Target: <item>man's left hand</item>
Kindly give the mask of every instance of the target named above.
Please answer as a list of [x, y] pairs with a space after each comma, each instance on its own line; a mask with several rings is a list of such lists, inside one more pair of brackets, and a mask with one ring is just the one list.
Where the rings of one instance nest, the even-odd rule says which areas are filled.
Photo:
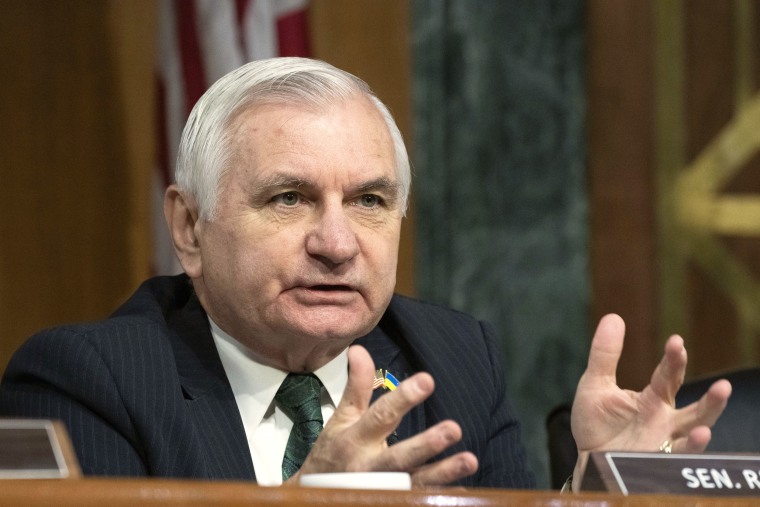
[[716, 422], [726, 405], [731, 392], [731, 384], [725, 380], [716, 381], [698, 401], [679, 409], [675, 409], [675, 397], [684, 380], [687, 358], [683, 340], [679, 335], [671, 336], [666, 343], [664, 355], [651, 377], [650, 384], [640, 392], [619, 389], [616, 380], [616, 369], [622, 352], [625, 329], [624, 321], [618, 316], [611, 314], [602, 318], [593, 337], [587, 368], [579, 382], [572, 410], [571, 424], [579, 455], [574, 475], [573, 488], [577, 490], [585, 467], [589, 452], [605, 450], [626, 451], [658, 451], [663, 444], [669, 444], [672, 452], [689, 453], [703, 452], [712, 437], [710, 427]]

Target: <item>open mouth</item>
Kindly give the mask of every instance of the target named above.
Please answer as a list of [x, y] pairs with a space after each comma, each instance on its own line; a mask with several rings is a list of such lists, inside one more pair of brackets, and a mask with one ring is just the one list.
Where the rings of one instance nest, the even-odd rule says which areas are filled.
[[353, 290], [349, 287], [344, 285], [317, 285], [310, 287], [313, 290], [333, 292], [338, 291], [348, 291]]

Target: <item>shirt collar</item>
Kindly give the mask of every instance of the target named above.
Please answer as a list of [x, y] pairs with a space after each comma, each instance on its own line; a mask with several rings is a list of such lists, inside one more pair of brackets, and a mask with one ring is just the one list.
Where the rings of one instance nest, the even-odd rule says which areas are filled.
[[[209, 317], [212, 335], [222, 363], [234, 394], [239, 404], [243, 404], [248, 417], [257, 424], [266, 416], [273, 407], [273, 402], [276, 392], [289, 372], [259, 363], [254, 357], [250, 349], [224, 331]], [[321, 382], [330, 398], [329, 402], [335, 407], [340, 403], [348, 380], [348, 365], [347, 348], [338, 355], [313, 373]]]

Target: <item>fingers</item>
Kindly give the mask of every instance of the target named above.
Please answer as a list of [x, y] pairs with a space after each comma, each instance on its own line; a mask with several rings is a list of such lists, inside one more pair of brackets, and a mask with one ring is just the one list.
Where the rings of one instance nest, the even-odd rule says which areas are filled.
[[685, 374], [687, 361], [687, 355], [683, 340], [679, 335], [672, 335], [666, 343], [664, 355], [652, 375], [650, 383], [653, 392], [661, 399], [673, 407], [675, 404], [675, 397], [683, 382]]
[[426, 463], [462, 439], [461, 427], [453, 421], [444, 421], [431, 427], [419, 434], [388, 447], [385, 440], [399, 425], [404, 415], [427, 399], [434, 391], [434, 381], [428, 373], [418, 373], [401, 382], [395, 390], [385, 394], [370, 405], [374, 367], [374, 363], [366, 350], [359, 346], [351, 346], [348, 353], [349, 376], [342, 400], [317, 440], [301, 469], [304, 473], [384, 470], [407, 471], [412, 474], [414, 484], [440, 485], [447, 484], [474, 473], [478, 468], [477, 458], [470, 452], [461, 452], [434, 463]]
[[478, 459], [470, 452], [461, 452], [436, 462], [425, 464], [431, 459], [461, 440], [462, 434], [460, 426], [453, 421], [448, 420], [442, 422], [411, 438], [402, 441], [389, 448], [379, 456], [374, 465], [378, 470], [390, 470], [411, 471], [414, 486], [446, 485], [475, 473], [478, 467]]
[[474, 454], [470, 452], [461, 452], [437, 462], [420, 467], [412, 474], [413, 487], [445, 485], [474, 474], [478, 468], [478, 461]]
[[461, 440], [462, 436], [461, 428], [453, 421], [448, 420], [437, 424], [415, 436], [397, 443], [391, 447], [378, 459], [376, 464], [380, 469], [397, 470], [412, 470], [422, 465], [427, 461]]
[[605, 377], [614, 383], [618, 362], [622, 352], [625, 329], [625, 324], [620, 316], [613, 314], [608, 314], [601, 319], [593, 336], [586, 374], [595, 377]]
[[673, 440], [671, 442], [672, 446], [670, 452], [680, 454], [698, 454], [704, 452], [711, 439], [711, 429], [707, 426], [697, 426], [689, 431], [687, 435]]
[[683, 445], [683, 448], [679, 449], [680, 445], [681, 444], [674, 446], [675, 452], [690, 453], [694, 454], [703, 452], [707, 446], [711, 438], [711, 431], [709, 427], [705, 426], [698, 426], [690, 431]]
[[689, 405], [678, 410], [678, 414], [676, 424], [678, 428], [683, 428], [682, 434], [685, 434], [693, 428], [701, 426], [711, 427], [718, 419], [727, 405], [732, 389], [731, 384], [726, 380], [719, 380], [712, 384], [706, 393], [697, 401]]
[[422, 403], [433, 393], [434, 385], [432, 377], [426, 373], [418, 373], [400, 383], [396, 390], [382, 396], [373, 403], [363, 416], [357, 427], [364, 442], [369, 442], [380, 439], [384, 439], [393, 432], [400, 422], [403, 416], [416, 406]]
[[711, 429], [725, 408], [731, 393], [731, 384], [726, 380], [720, 380], [715, 382], [699, 400], [677, 411], [676, 430], [674, 436], [681, 437], [676, 439], [673, 446], [674, 452], [689, 453], [700, 453], [705, 450], [711, 439]]

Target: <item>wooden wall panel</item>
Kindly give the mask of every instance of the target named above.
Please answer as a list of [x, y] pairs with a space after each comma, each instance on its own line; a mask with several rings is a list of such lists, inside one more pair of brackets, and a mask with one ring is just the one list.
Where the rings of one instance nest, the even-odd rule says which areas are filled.
[[[733, 117], [735, 104], [736, 69], [734, 55], [735, 30], [733, 2], [715, 2], [708, 0], [691, 0], [682, 10], [684, 49], [683, 61], [684, 145], [685, 164], [692, 163]], [[697, 262], [690, 260], [683, 267], [686, 272], [684, 283], [684, 311], [688, 315], [689, 327], [681, 331], [690, 343], [690, 370], [699, 373], [728, 368], [736, 364], [739, 352], [735, 338], [739, 331], [739, 316], [730, 301]]]
[[[723, 215], [721, 227], [715, 220], [682, 224], [690, 235], [697, 237], [711, 252], [709, 257], [700, 254], [701, 247], [691, 247], [690, 270], [685, 291], [690, 317], [689, 335], [693, 341], [693, 372], [697, 374], [760, 363], [758, 340], [760, 325], [756, 316], [760, 300], [760, 215], [746, 206], [760, 206], [760, 146], [757, 67], [758, 9], [760, 3], [755, 0], [736, 0], [732, 2], [697, 1], [681, 2], [685, 43], [683, 67], [684, 79], [686, 174], [700, 184], [702, 207], [714, 206], [713, 215]], [[721, 154], [709, 164], [709, 170], [697, 176], [697, 167], [706, 154], [715, 153], [718, 142], [726, 145]], [[721, 204], [729, 201], [745, 203], [743, 208], [721, 211]], [[679, 193], [677, 199], [695, 198], [696, 194]], [[750, 118], [743, 126], [737, 120], [742, 117]], [[735, 227], [740, 223], [746, 224], [742, 229]], [[732, 147], [725, 142], [733, 138]]]
[[606, 311], [619, 311], [630, 325], [619, 378], [628, 387], [642, 387], [661, 354], [665, 339], [672, 333], [682, 333], [690, 353], [689, 377], [760, 363], [760, 319], [757, 309], [760, 305], [760, 99], [758, 92], [759, 1], [714, 2], [709, 0], [634, 0], [611, 2], [601, 0], [588, 2], [589, 108], [589, 174], [592, 215], [592, 271], [595, 318]]
[[[123, 5], [114, 2], [14, 0], [4, 2], [0, 25], [0, 68], [4, 69], [0, 95], [0, 227], [0, 371], [22, 340], [35, 330], [58, 323], [104, 317], [134, 288], [135, 280], [146, 277], [148, 225], [136, 207], [143, 205], [137, 164], [146, 175], [151, 149], [152, 115], [145, 116], [151, 105], [122, 101], [152, 96], [152, 2], [143, 0]], [[121, 77], [128, 76], [132, 91], [126, 94]], [[137, 132], [149, 141], [129, 142]]]
[[653, 115], [653, 18], [647, 2], [636, 0], [593, 0], [588, 3], [587, 52], [588, 64], [588, 157], [591, 242], [592, 321], [596, 322], [603, 315], [610, 312], [619, 313], [627, 323], [627, 335], [623, 357], [619, 369], [619, 378], [622, 384], [632, 388], [645, 385], [651, 371], [650, 367], [658, 353], [652, 339], [657, 333], [656, 249], [655, 216], [653, 193], [654, 156]]

